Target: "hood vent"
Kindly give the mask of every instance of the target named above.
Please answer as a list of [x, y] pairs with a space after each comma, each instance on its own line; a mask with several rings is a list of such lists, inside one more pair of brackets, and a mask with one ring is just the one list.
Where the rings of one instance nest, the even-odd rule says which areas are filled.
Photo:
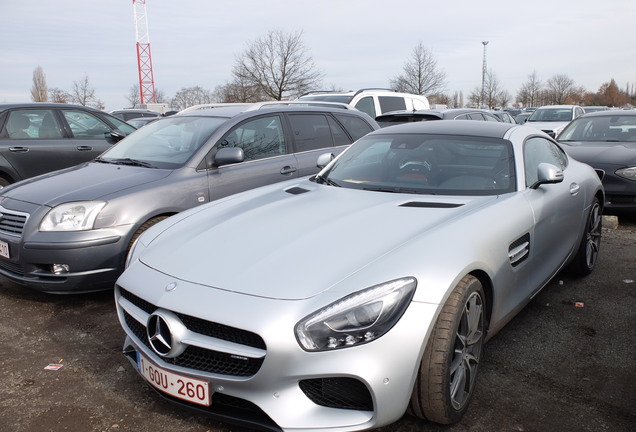
[[441, 208], [443, 209], [448, 208], [454, 208], [462, 206], [463, 204], [452, 203], [430, 202], [414, 201], [401, 204], [400, 207], [404, 207], [427, 208]]
[[529, 255], [530, 243], [530, 236], [528, 232], [524, 235], [516, 240], [509, 246], [509, 250], [508, 254], [512, 266], [515, 267], [525, 261]]
[[293, 195], [298, 195], [308, 192], [310, 191], [301, 187], [293, 187], [286, 190], [284, 191], [286, 192]]

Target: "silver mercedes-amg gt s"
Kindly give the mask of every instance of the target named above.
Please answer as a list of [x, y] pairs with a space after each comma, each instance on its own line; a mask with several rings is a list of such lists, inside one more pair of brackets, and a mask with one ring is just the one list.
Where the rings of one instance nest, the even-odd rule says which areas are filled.
[[321, 157], [322, 171], [313, 177], [268, 186], [229, 197], [173, 216], [145, 231], [130, 251], [126, 270], [116, 283], [115, 298], [119, 319], [127, 335], [123, 350], [142, 377], [166, 398], [199, 409], [224, 420], [272, 430], [314, 430], [351, 431], [378, 427], [398, 420], [405, 412], [438, 423], [458, 422], [467, 409], [474, 390], [484, 344], [562, 269], [584, 276], [593, 270], [599, 252], [604, 191], [595, 170], [568, 157], [554, 140], [535, 128], [503, 123], [458, 121], [417, 123], [383, 128], [362, 138], [328, 164], [330, 154]]

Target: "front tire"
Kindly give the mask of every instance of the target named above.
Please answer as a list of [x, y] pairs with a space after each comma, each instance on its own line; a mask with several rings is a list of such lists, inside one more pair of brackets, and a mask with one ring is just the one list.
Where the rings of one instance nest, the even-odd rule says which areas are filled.
[[408, 408], [408, 412], [416, 417], [443, 424], [450, 424], [459, 422], [467, 409], [474, 390], [485, 334], [485, 300], [482, 286], [479, 280], [473, 276], [467, 275], [456, 286], [443, 307], [427, 343]]

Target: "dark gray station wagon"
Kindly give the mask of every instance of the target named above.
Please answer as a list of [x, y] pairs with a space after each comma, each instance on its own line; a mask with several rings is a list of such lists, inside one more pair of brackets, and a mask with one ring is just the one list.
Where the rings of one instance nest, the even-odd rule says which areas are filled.
[[160, 220], [192, 207], [255, 187], [316, 173], [318, 156], [327, 151], [337, 154], [358, 138], [379, 127], [375, 121], [361, 112], [336, 108], [290, 107], [284, 106], [262, 107], [255, 105], [202, 110], [159, 119], [138, 130], [91, 162], [23, 181], [0, 190], [0, 276], [41, 291], [55, 293], [86, 292], [112, 288], [116, 279], [123, 270], [126, 252], [140, 233]]
[[115, 117], [93, 108], [79, 105], [47, 103], [24, 103], [20, 104], [0, 104], [0, 186], [5, 186], [14, 182], [56, 170], [70, 167], [95, 158], [108, 149], [124, 136], [135, 131], [134, 127]]

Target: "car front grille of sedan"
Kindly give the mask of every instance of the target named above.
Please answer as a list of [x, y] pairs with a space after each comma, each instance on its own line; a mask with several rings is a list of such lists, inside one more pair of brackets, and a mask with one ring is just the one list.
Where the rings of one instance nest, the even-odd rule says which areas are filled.
[[25, 225], [29, 215], [26, 213], [11, 211], [0, 207], [0, 231], [9, 235], [16, 236], [21, 236]]
[[[214, 351], [193, 346], [189, 346], [183, 353], [174, 358], [161, 358], [166, 363], [203, 372], [234, 376], [251, 376], [257, 373], [261, 366], [264, 358], [247, 358], [226, 353]], [[190, 331], [204, 335], [255, 348], [265, 349], [265, 343], [261, 337], [251, 332], [204, 320], [183, 314], [175, 313]], [[146, 326], [138, 321], [123, 308], [125, 322], [130, 332], [146, 346], [152, 349], [148, 339]], [[148, 314], [154, 313], [157, 307], [120, 287], [121, 296]]]

